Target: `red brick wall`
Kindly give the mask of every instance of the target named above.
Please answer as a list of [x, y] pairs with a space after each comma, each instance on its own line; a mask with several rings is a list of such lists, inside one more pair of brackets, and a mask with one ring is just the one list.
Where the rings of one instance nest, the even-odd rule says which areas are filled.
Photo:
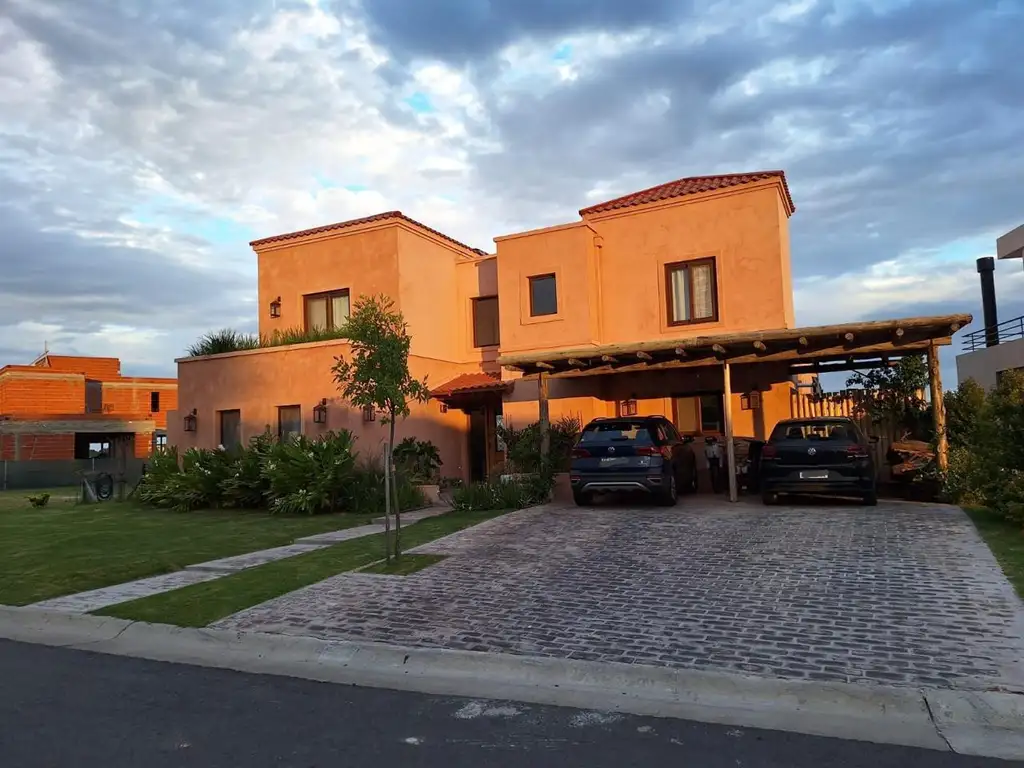
[[154, 437], [153, 433], [135, 433], [134, 448], [134, 454], [136, 458], [147, 458], [152, 455], [153, 449]]
[[83, 375], [69, 374], [56, 374], [8, 373], [0, 376], [0, 412], [11, 415], [24, 414], [78, 414], [85, 412], [85, 379]]
[[[166, 383], [124, 380], [117, 383], [103, 383], [103, 398], [104, 412], [123, 414], [137, 414], [154, 420], [158, 429], [166, 429], [166, 411], [177, 409], [178, 399], [176, 386], [168, 389]], [[154, 391], [159, 393], [159, 411], [150, 413], [151, 395]]]
[[18, 457], [22, 460], [64, 460], [73, 459], [75, 443], [74, 434], [22, 434], [17, 436], [11, 435], [2, 435], [2, 456], [4, 460], [16, 460], [15, 440], [21, 445]]
[[88, 378], [100, 380], [115, 380], [120, 378], [120, 361], [116, 358], [100, 358], [71, 356], [49, 355], [46, 359], [50, 364], [38, 366], [54, 371], [77, 373], [82, 374]]

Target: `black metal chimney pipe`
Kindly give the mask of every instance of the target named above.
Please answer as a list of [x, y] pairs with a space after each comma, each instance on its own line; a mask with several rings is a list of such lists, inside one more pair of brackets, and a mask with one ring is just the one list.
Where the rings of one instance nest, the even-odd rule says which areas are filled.
[[986, 346], [991, 347], [999, 344], [998, 318], [994, 280], [995, 261], [994, 257], [982, 257], [977, 259], [977, 270], [980, 276]]

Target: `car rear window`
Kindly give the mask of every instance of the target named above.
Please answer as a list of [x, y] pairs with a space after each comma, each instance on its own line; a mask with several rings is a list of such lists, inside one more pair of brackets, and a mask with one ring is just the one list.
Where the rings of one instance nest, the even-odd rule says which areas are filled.
[[838, 421], [832, 422], [814, 421], [816, 422], [791, 422], [777, 424], [771, 435], [770, 440], [774, 442], [780, 442], [788, 440], [834, 440], [851, 441], [857, 439], [856, 432], [850, 423]]
[[638, 422], [613, 422], [588, 425], [581, 435], [580, 443], [592, 442], [625, 441], [643, 443], [653, 443], [653, 439], [646, 423]]

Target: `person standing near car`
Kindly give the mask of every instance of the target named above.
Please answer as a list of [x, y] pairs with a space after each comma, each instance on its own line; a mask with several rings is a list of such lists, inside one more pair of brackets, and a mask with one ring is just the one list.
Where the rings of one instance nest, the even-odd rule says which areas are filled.
[[707, 462], [711, 485], [713, 493], [719, 493], [721, 486], [721, 477], [722, 449], [716, 438], [710, 436], [705, 438], [705, 445], [704, 449], [705, 457]]

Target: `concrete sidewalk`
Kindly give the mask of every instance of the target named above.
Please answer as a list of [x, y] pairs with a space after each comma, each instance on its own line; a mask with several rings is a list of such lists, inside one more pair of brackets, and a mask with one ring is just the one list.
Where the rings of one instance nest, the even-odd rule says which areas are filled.
[[513, 700], [752, 727], [957, 752], [962, 754], [1009, 759], [1024, 759], [1024, 697], [1014, 694], [907, 689], [836, 683], [773, 680], [691, 670], [678, 670], [632, 665], [339, 642], [223, 630], [189, 629], [24, 608], [0, 608], [0, 638], [127, 656], [340, 683], [449, 695]]
[[[383, 517], [373, 523], [301, 538], [290, 544], [186, 566], [183, 570], [49, 599], [33, 604], [32, 608], [76, 614], [83, 614], [121, 603], [159, 594], [195, 584], [213, 580], [245, 570], [331, 546], [336, 543], [384, 532]], [[435, 517], [450, 511], [450, 507], [429, 507], [402, 513], [402, 526], [410, 526], [424, 519]]]

